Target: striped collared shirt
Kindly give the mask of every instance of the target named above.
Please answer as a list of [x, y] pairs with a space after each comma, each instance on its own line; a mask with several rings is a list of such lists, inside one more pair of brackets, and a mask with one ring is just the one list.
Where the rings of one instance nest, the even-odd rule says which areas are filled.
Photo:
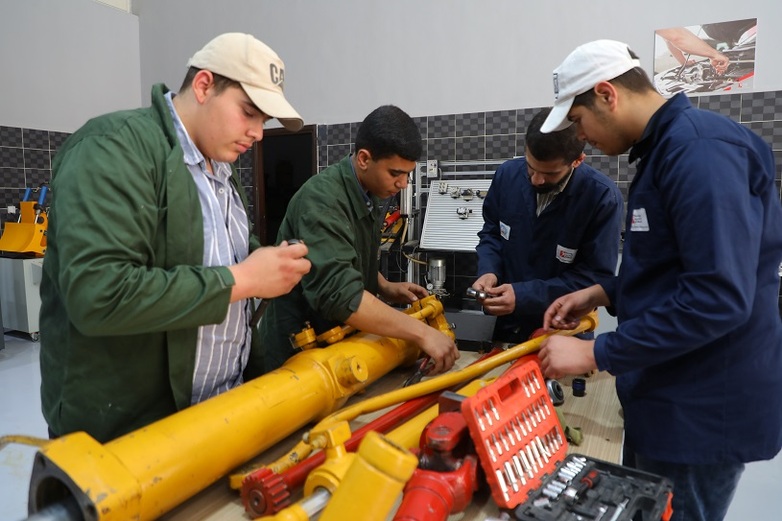
[[[207, 170], [205, 157], [196, 147], [175, 110], [172, 101], [174, 93], [168, 92], [166, 97], [180, 144], [184, 153], [184, 161], [192, 175], [198, 190], [204, 226], [204, 248], [203, 265], [208, 266], [228, 266], [243, 261], [249, 254], [249, 229], [247, 215], [239, 195], [230, 183], [231, 167], [229, 163], [211, 161], [212, 173]], [[251, 339], [249, 300], [242, 300], [230, 304], [225, 320], [221, 323], [201, 326], [198, 333], [197, 351], [191, 403], [195, 404], [235, 387], [243, 382], [242, 373], [248, 361]]]

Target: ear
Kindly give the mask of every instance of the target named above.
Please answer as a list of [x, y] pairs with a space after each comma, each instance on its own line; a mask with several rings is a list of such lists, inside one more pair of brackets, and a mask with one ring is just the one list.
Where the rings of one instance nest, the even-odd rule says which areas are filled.
[[603, 81], [595, 85], [594, 90], [596, 97], [596, 102], [598, 105], [607, 104], [609, 109], [614, 110], [617, 100], [617, 90], [614, 85], [607, 81]]
[[199, 103], [203, 103], [211, 91], [214, 85], [214, 77], [212, 72], [207, 70], [201, 69], [194, 77], [191, 86], [194, 95]]
[[572, 168], [576, 168], [578, 167], [582, 164], [585, 159], [586, 155], [583, 151], [580, 156], [570, 164]]
[[361, 149], [357, 150], [356, 157], [356, 162], [357, 166], [363, 170], [367, 170], [369, 161], [372, 160], [371, 153], [366, 149]]

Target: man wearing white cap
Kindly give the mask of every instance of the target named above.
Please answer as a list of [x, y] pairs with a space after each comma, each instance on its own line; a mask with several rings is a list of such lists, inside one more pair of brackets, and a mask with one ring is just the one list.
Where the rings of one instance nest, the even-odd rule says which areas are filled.
[[540, 351], [541, 366], [548, 378], [600, 369], [614, 374], [624, 413], [626, 449], [637, 468], [670, 478], [674, 482], [673, 520], [723, 520], [746, 462], [773, 458], [782, 446], [782, 329], [778, 308], [779, 266], [782, 255], [782, 207], [775, 183], [774, 157], [769, 146], [755, 134], [724, 116], [694, 108], [683, 93], [666, 100], [656, 92], [627, 44], [602, 39], [577, 47], [554, 72], [555, 107], [543, 128], [549, 131], [575, 124], [580, 137], [612, 156], [630, 150], [629, 161], [636, 164], [636, 173], [630, 186], [622, 263], [616, 279], [558, 298], [545, 313], [545, 327], [572, 327], [575, 319], [597, 306], [613, 306], [618, 316], [618, 329], [589, 341], [554, 337]]
[[273, 50], [249, 34], [229, 33], [216, 37], [190, 59], [186, 78], [177, 94], [160, 84], [152, 88], [152, 106], [100, 116], [88, 122], [65, 142], [53, 162], [53, 194], [41, 288], [41, 333], [42, 409], [52, 437], [84, 430], [100, 441], [109, 440], [234, 387], [260, 373], [259, 346], [250, 326], [253, 297], [272, 298], [288, 292], [311, 269], [304, 244], [262, 248], [250, 231], [245, 194], [232, 163], [263, 136], [263, 123], [275, 117], [289, 130], [301, 129], [302, 119], [283, 96], [284, 64]]

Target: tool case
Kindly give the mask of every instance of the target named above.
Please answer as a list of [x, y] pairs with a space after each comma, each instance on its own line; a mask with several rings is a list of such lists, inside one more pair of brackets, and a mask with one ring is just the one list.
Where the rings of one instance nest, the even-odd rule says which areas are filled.
[[511, 510], [519, 521], [541, 521], [588, 519], [596, 521], [667, 521], [671, 515], [672, 483], [665, 478], [577, 454], [567, 454], [567, 441], [550, 397], [536, 357], [528, 356], [517, 361], [497, 380], [462, 402], [461, 408], [493, 498], [500, 508]]

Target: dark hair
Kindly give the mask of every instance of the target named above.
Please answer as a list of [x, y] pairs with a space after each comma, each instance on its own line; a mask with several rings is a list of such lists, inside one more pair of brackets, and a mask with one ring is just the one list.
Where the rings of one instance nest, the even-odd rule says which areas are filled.
[[[214, 73], [213, 74], [215, 89], [215, 94], [219, 94], [230, 87], [235, 87], [242, 88], [240, 83], [221, 75]], [[178, 93], [181, 93], [189, 89], [196, 74], [202, 70], [202, 69], [195, 67], [190, 67], [188, 70], [180, 88]]]
[[[646, 73], [641, 67], [636, 67], [609, 81], [611, 84], [622, 87], [630, 92], [641, 93], [648, 91], [655, 91], [654, 87]], [[593, 88], [576, 96], [573, 101], [573, 106], [583, 106], [590, 108], [594, 106], [596, 95]], [[636, 55], [631, 51], [629, 51], [631, 56], [635, 59], [637, 59]]]
[[563, 130], [549, 133], [541, 133], [540, 129], [550, 112], [552, 108], [544, 108], [535, 115], [527, 127], [525, 138], [525, 145], [534, 158], [540, 161], [551, 161], [561, 159], [566, 163], [570, 163], [580, 158], [586, 144], [578, 138], [576, 129], [572, 125]]
[[363, 120], [358, 129], [355, 142], [355, 151], [367, 149], [375, 161], [396, 155], [410, 161], [417, 161], [423, 154], [423, 144], [419, 130], [412, 118], [398, 107], [391, 105], [383, 105], [374, 110]]

